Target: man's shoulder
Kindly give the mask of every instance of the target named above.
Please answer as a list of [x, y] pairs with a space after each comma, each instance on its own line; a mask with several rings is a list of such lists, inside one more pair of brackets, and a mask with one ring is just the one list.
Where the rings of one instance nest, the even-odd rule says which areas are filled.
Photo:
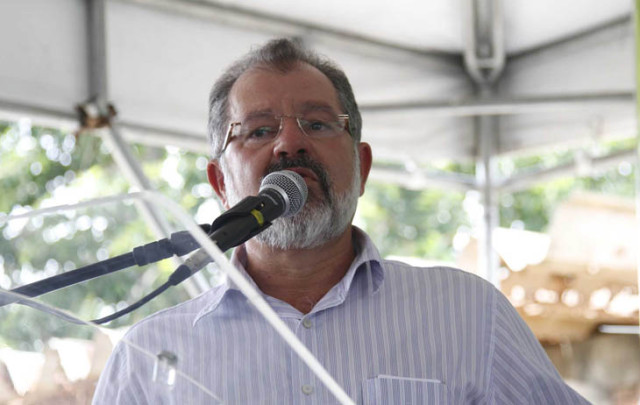
[[452, 278], [461, 279], [472, 283], [489, 284], [486, 280], [473, 273], [464, 270], [459, 268], [443, 265], [416, 265], [397, 260], [386, 259], [381, 261], [385, 274], [392, 277], [395, 275], [407, 275], [413, 277], [429, 279]]
[[476, 295], [479, 293], [484, 296], [492, 296], [496, 294], [497, 290], [491, 283], [475, 274], [458, 268], [440, 265], [430, 266], [418, 266], [395, 260], [384, 260], [380, 263], [383, 267], [385, 283], [390, 288], [395, 289], [399, 287], [406, 291], [415, 291], [422, 294], [426, 291], [437, 293], [441, 296], [444, 294], [449, 295], [454, 295], [472, 293]]
[[171, 328], [192, 326], [198, 315], [208, 304], [216, 294], [217, 289], [215, 287], [198, 296], [168, 308], [163, 309], [153, 314], [146, 317], [132, 326], [127, 333], [131, 337], [144, 333], [151, 329], [160, 330], [164, 328]]

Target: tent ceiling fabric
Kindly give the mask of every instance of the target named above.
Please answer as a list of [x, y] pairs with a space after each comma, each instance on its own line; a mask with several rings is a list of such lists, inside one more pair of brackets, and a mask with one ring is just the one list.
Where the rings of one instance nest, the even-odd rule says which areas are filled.
[[[465, 1], [442, 0], [369, 1], [365, 9], [361, 3], [330, 0], [324, 2], [176, 0], [110, 0], [106, 2], [108, 97], [118, 111], [118, 119], [128, 139], [157, 145], [174, 144], [201, 152], [206, 142], [207, 101], [210, 85], [229, 63], [252, 47], [278, 35], [301, 37], [306, 44], [338, 61], [349, 75], [364, 116], [363, 138], [372, 144], [376, 159], [393, 162], [421, 164], [437, 158], [474, 159], [478, 153], [473, 115], [480, 107], [473, 81], [466, 72], [463, 57], [465, 46]], [[632, 22], [633, 4], [627, 0], [548, 0], [533, 2], [502, 1], [506, 65], [489, 104], [501, 101], [497, 153], [512, 153], [562, 142], [573, 142], [609, 136], [631, 136], [635, 130], [634, 103], [634, 35]], [[17, 113], [66, 122], [73, 121], [75, 106], [90, 98], [86, 0], [5, 0], [0, 3], [0, 14], [7, 17], [0, 26], [0, 49], [6, 63], [0, 64], [0, 117], [15, 117]]]
[[[365, 8], [357, 1], [327, 0], [320, 2], [308, 2], [301, 6], [293, 6], [290, 0], [271, 0], [267, 2], [257, 2], [250, 0], [207, 0], [203, 2], [258, 12], [262, 14], [281, 17], [313, 26], [322, 26], [334, 31], [344, 32], [405, 48], [427, 51], [440, 51], [460, 55], [464, 50], [463, 28], [464, 0], [431, 0], [427, 1], [399, 0], [392, 2], [381, 0], [367, 1]], [[616, 19], [630, 16], [632, 4], [628, 1], [568, 0], [559, 1], [545, 0], [531, 2], [502, 0], [505, 17], [504, 25], [507, 33], [505, 47], [508, 54], [516, 54], [545, 45]]]

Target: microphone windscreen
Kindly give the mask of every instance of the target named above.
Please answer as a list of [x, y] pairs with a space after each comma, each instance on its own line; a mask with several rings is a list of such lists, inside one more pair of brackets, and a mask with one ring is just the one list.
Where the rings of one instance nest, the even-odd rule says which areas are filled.
[[306, 202], [308, 191], [306, 183], [301, 175], [289, 170], [283, 170], [270, 173], [261, 181], [260, 191], [268, 188], [276, 190], [282, 196], [285, 201], [285, 210], [282, 216], [286, 217], [298, 213]]

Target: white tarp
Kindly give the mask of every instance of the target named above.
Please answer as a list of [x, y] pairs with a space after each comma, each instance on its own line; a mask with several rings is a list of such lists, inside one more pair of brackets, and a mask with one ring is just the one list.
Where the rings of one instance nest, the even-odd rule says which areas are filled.
[[[300, 2], [280, 1], [106, 0], [106, 27], [108, 94], [129, 139], [155, 144], [172, 143], [202, 152], [205, 141], [208, 90], [215, 79], [229, 63], [252, 47], [278, 35], [299, 36], [310, 46], [338, 61], [351, 79], [364, 116], [364, 138], [372, 143], [377, 160], [421, 163], [439, 157], [459, 159], [473, 158], [478, 152], [472, 115], [446, 106], [474, 104], [478, 100], [463, 62], [465, 18], [462, 1], [440, 0], [369, 1], [365, 3], [352, 1]], [[634, 37], [632, 21], [633, 3], [627, 0], [575, 0], [526, 2], [505, 0], [503, 6], [506, 65], [493, 97], [517, 106], [517, 112], [500, 116], [497, 152], [508, 152], [566, 141], [631, 135], [635, 129], [633, 97], [634, 87]], [[75, 106], [89, 99], [87, 0], [3, 0], [0, 4], [0, 56], [0, 118], [15, 117], [16, 113], [73, 122]], [[556, 108], [554, 97], [578, 96], [578, 102]], [[517, 103], [529, 97], [542, 99], [539, 111]], [[401, 103], [418, 103], [421, 108], [393, 108]], [[579, 101], [593, 96], [592, 104]]]

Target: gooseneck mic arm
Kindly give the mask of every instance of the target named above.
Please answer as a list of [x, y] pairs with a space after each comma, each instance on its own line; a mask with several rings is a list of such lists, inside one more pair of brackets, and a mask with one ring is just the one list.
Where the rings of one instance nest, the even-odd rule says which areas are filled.
[[[302, 209], [307, 197], [307, 188], [303, 178], [293, 171], [280, 171], [269, 174], [263, 179], [258, 196], [247, 197], [216, 219], [212, 225], [200, 225], [221, 251], [225, 251], [246, 241], [269, 227], [274, 220], [280, 217], [293, 215]], [[135, 248], [131, 252], [103, 261], [10, 290], [10, 292], [29, 297], [35, 297], [84, 281], [115, 272], [134, 265], [140, 266], [159, 261], [174, 255], [182, 256], [192, 251], [200, 246], [186, 230], [173, 234], [168, 238]], [[141, 306], [171, 286], [179, 284], [209, 263], [212, 259], [201, 248], [174, 271], [167, 282], [135, 304], [107, 317], [93, 321], [99, 323], [104, 323], [123, 315]], [[0, 307], [15, 302], [20, 302], [19, 298], [0, 300]]]
[[[173, 234], [169, 237], [135, 248], [130, 252], [54, 276], [12, 289], [10, 292], [29, 297], [35, 297], [85, 281], [112, 273], [135, 265], [140, 266], [160, 261], [173, 255], [182, 256], [196, 249], [199, 245], [188, 231], [180, 231]], [[5, 298], [4, 300], [0, 299], [0, 307], [19, 300]], [[204, 232], [209, 233], [211, 229], [210, 224], [201, 224], [200, 226]]]
[[[216, 219], [211, 226], [209, 236], [222, 252], [230, 248], [239, 245], [268, 228], [274, 219], [293, 215], [299, 212], [306, 201], [308, 192], [306, 184], [303, 178], [295, 172], [285, 170], [269, 174], [263, 179], [258, 196], [247, 197]], [[164, 284], [137, 302], [126, 308], [108, 316], [91, 321], [100, 324], [108, 322], [135, 310], [163, 292], [171, 286], [177, 285], [201, 269], [213, 259], [201, 248], [175, 270]]]

